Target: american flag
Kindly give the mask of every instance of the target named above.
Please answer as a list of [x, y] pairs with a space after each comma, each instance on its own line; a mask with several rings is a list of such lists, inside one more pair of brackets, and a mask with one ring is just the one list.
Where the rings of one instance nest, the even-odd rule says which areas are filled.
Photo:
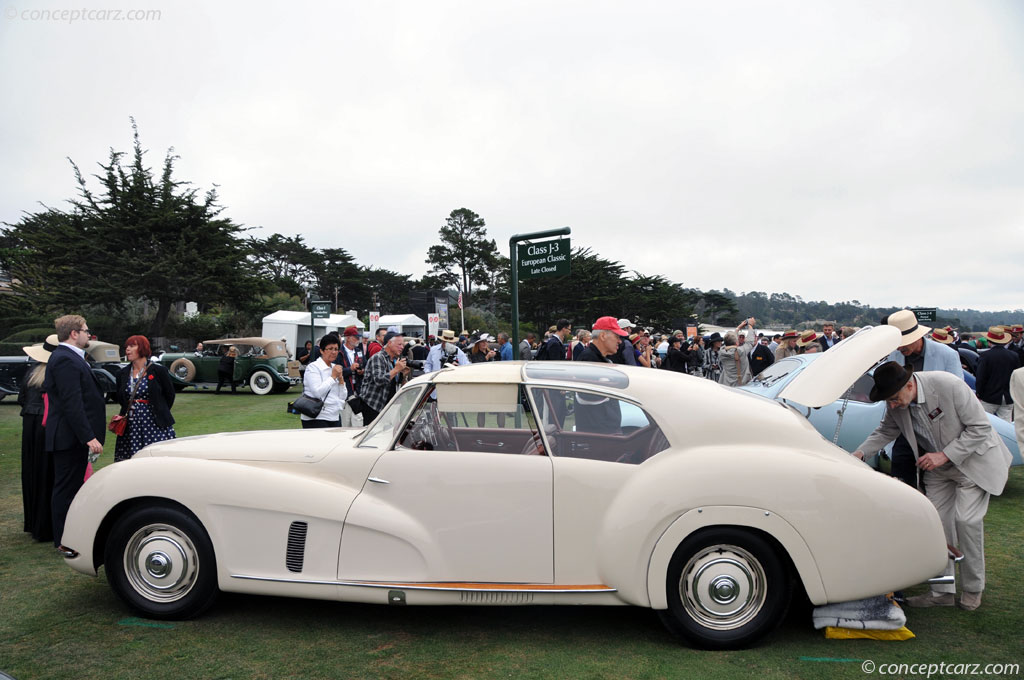
[[458, 297], [457, 303], [459, 308], [463, 310], [463, 298], [462, 293], [460, 290]]

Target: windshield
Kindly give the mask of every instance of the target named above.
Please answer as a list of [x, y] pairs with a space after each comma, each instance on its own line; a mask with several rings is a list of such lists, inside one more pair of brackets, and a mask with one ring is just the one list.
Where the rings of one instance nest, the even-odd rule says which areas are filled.
[[405, 388], [385, 407], [359, 444], [359, 448], [374, 448], [383, 449], [389, 446], [395, 435], [401, 427], [423, 391], [422, 387]]
[[793, 358], [786, 358], [772, 364], [759, 373], [752, 381], [766, 386], [770, 386], [777, 383], [796, 371], [801, 367], [801, 360]]

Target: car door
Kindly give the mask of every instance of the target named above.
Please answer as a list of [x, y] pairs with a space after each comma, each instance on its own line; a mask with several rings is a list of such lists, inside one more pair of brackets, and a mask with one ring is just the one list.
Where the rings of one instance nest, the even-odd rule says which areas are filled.
[[346, 518], [339, 562], [339, 580], [409, 583], [553, 583], [553, 554], [552, 465], [533, 443], [537, 434], [531, 418], [521, 407], [518, 384], [446, 384], [436, 386], [436, 402], [426, 392], [393, 447], [380, 456]]

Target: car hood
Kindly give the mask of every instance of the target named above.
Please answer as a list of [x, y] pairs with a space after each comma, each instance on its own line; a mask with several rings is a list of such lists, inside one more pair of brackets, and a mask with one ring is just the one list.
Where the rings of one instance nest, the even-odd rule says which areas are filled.
[[887, 325], [865, 328], [839, 343], [803, 368], [797, 376], [778, 393], [777, 398], [795, 402], [810, 407], [819, 408], [835, 401], [867, 370], [898, 347], [902, 336], [897, 328]]
[[135, 457], [177, 457], [244, 462], [273, 462], [314, 463], [320, 461], [332, 450], [340, 445], [351, 445], [355, 437], [363, 432], [363, 428], [317, 428], [299, 431], [293, 430], [256, 431], [222, 433], [181, 438], [155, 443], [138, 452]]

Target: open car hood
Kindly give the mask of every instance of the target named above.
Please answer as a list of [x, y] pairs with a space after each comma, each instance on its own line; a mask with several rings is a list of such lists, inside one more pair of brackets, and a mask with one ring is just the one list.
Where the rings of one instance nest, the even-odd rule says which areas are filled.
[[837, 400], [867, 370], [898, 347], [902, 336], [897, 328], [887, 325], [865, 328], [839, 343], [808, 365], [787, 385], [778, 393], [777, 398], [795, 402], [805, 406], [816, 408], [824, 406]]

